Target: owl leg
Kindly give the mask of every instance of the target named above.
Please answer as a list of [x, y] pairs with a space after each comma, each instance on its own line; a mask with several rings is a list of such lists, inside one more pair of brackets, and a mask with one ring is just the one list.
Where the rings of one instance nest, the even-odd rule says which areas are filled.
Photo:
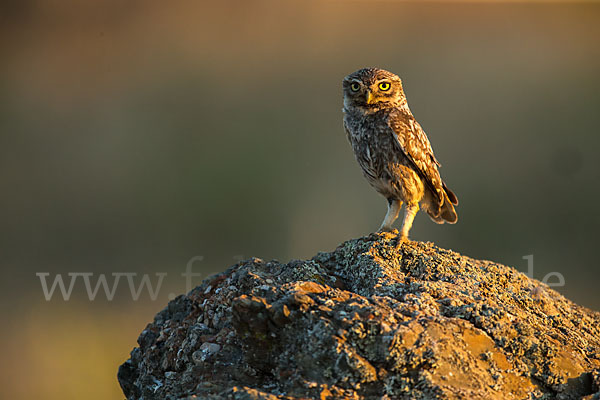
[[413, 221], [419, 209], [418, 203], [407, 203], [405, 209], [405, 213], [402, 227], [400, 232], [400, 236], [398, 242], [400, 243], [408, 240], [408, 234], [412, 226]]
[[384, 219], [379, 229], [380, 232], [388, 232], [393, 230], [392, 225], [397, 218], [401, 207], [403, 203], [399, 200], [391, 198], [388, 198], [388, 210]]

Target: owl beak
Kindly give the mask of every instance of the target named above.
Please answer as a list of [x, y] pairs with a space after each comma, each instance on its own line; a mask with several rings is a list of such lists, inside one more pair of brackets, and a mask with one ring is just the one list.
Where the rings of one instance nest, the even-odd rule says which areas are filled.
[[374, 98], [372, 92], [368, 90], [366, 94], [366, 103], [368, 104], [372, 104]]

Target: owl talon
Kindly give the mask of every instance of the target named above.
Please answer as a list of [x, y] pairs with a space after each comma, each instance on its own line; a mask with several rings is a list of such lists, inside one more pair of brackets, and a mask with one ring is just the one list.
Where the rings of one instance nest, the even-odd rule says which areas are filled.
[[411, 242], [410, 241], [407, 236], [403, 235], [398, 235], [397, 239], [396, 248], [398, 249], [405, 243]]
[[374, 234], [375, 235], [377, 240], [381, 240], [382, 239], [393, 242], [393, 241], [398, 235], [398, 230], [396, 229], [391, 229], [388, 231], [379, 231]]

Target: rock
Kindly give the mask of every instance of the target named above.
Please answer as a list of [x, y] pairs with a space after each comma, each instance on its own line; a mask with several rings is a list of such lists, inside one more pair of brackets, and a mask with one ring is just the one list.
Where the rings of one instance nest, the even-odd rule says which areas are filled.
[[197, 361], [202, 362], [206, 361], [209, 359], [214, 355], [219, 352], [221, 346], [217, 344], [213, 343], [205, 342], [200, 347], [200, 351], [199, 360]]
[[129, 360], [119, 368], [118, 378], [127, 399], [301, 399], [600, 399], [600, 314], [577, 305], [541, 283], [509, 267], [492, 262], [472, 259], [429, 243], [407, 242], [397, 249], [395, 234], [375, 234], [343, 243], [332, 253], [320, 253], [310, 260], [282, 263], [251, 259], [210, 278], [186, 295], [175, 298], [142, 332]]

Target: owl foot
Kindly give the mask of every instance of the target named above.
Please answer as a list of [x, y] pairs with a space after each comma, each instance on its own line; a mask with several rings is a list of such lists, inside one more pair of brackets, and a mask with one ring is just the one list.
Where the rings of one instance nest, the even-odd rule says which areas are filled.
[[407, 243], [411, 241], [407, 238], [409, 237], [401, 234], [397, 236], [396, 250], [397, 249], [401, 248], [404, 243]]
[[384, 239], [388, 241], [393, 241], [398, 235], [398, 230], [396, 229], [389, 229], [391, 230], [387, 231], [380, 230], [373, 234], [374, 235], [376, 240]]

